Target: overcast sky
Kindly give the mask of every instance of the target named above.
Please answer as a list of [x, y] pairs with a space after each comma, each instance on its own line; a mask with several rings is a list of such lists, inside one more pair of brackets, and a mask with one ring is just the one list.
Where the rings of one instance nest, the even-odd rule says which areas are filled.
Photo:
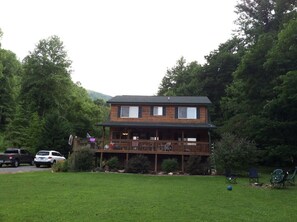
[[13, 51], [17, 56], [21, 60], [33, 50], [38, 41], [56, 34], [63, 42], [69, 58], [72, 62], [72, 79], [75, 83], [79, 80], [84, 88], [112, 96], [119, 95], [157, 95], [158, 88], [167, 70], [175, 66], [177, 60], [183, 56], [187, 62], [195, 61], [204, 65], [204, 56], [218, 48], [219, 44], [223, 43], [230, 38], [235, 27], [234, 22], [237, 16], [234, 12], [237, 0], [0, 0], [1, 11], [0, 16], [0, 27], [4, 34], [1, 41], [2, 48]]

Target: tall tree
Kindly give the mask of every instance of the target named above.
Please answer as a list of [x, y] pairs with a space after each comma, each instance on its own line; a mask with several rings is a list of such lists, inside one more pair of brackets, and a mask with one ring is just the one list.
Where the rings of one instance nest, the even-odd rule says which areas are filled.
[[296, 0], [241, 0], [236, 7], [236, 11], [239, 16], [237, 23], [239, 26], [239, 34], [244, 36], [246, 39], [246, 43], [250, 44], [256, 42], [260, 35], [264, 33], [274, 32], [277, 33], [282, 26], [282, 24], [294, 17], [296, 6]]
[[16, 106], [16, 97], [18, 93], [18, 86], [20, 79], [22, 71], [21, 64], [17, 59], [14, 53], [10, 51], [0, 48], [0, 130], [3, 130], [6, 125], [11, 121], [14, 110]]
[[267, 135], [270, 134], [270, 138], [267, 142], [267, 147], [269, 147], [268, 156], [277, 156], [287, 161], [292, 160], [295, 165], [297, 162], [297, 150], [296, 148], [297, 140], [293, 133], [297, 131], [297, 90], [296, 86], [297, 82], [297, 64], [296, 60], [297, 54], [297, 42], [296, 38], [297, 28], [297, 20], [292, 19], [278, 35], [278, 39], [269, 54], [265, 67], [270, 72], [280, 76], [274, 80], [274, 88], [273, 93], [274, 97], [268, 100], [264, 108], [264, 115], [268, 120], [264, 131]]
[[188, 64], [186, 64], [186, 60], [182, 57], [177, 61], [176, 66], [170, 69], [168, 69], [166, 74], [163, 78], [161, 83], [159, 87], [158, 95], [171, 96], [175, 95], [176, 96], [188, 96], [199, 95], [200, 90], [201, 88], [197, 85], [199, 84], [198, 77], [198, 73], [202, 71], [202, 67], [196, 62], [195, 61]]
[[26, 101], [27, 106], [32, 112], [36, 112], [42, 117], [53, 110], [57, 110], [64, 111], [68, 101], [66, 95], [70, 92], [72, 83], [70, 75], [70, 67], [71, 63], [67, 57], [67, 54], [64, 48], [63, 44], [57, 36], [53, 36], [47, 39], [40, 40], [34, 51], [29, 54], [23, 61], [24, 67], [24, 77], [22, 83], [21, 96], [24, 101]]
[[221, 44], [217, 50], [212, 51], [209, 55], [205, 56], [206, 60], [206, 63], [203, 67], [203, 72], [199, 74], [199, 80], [201, 87], [201, 94], [207, 95], [213, 103], [214, 111], [211, 116], [216, 120], [216, 124], [218, 124], [218, 119], [222, 118], [222, 114], [220, 105], [220, 101], [222, 97], [227, 93], [225, 93], [227, 86], [233, 81], [232, 73], [236, 70], [245, 51], [245, 49], [240, 39], [234, 37], [226, 42]]

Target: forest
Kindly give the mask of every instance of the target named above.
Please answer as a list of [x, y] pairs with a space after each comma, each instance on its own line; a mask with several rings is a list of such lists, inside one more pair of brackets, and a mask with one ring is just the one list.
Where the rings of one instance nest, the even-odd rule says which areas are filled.
[[[187, 63], [184, 58], [180, 58], [174, 68], [168, 69], [159, 87], [158, 95], [208, 96], [213, 104], [211, 115], [212, 121], [218, 128], [212, 133], [216, 140], [220, 140], [223, 136], [227, 134], [253, 142], [257, 148], [257, 156], [259, 164], [272, 165], [290, 164], [296, 167], [297, 161], [297, 140], [296, 135], [297, 127], [297, 39], [296, 0], [241, 0], [237, 5], [235, 10], [238, 16], [236, 21], [237, 29], [229, 40], [223, 43], [209, 54], [205, 56], [206, 64], [202, 65], [195, 61]], [[247, 151], [243, 149], [241, 153]]]
[[71, 62], [68, 58], [62, 42], [57, 36], [52, 36], [47, 39], [40, 40], [35, 49], [26, 56], [22, 62], [18, 61], [15, 54], [8, 50], [0, 48], [0, 146], [2, 150], [8, 147], [24, 147], [33, 153], [41, 149], [49, 148], [57, 150], [66, 155], [69, 153], [71, 147], [68, 144], [68, 137], [72, 135], [85, 138], [87, 133], [92, 136], [97, 137], [101, 135], [100, 129], [95, 124], [108, 118], [109, 108], [104, 100], [100, 99], [92, 100], [86, 89], [81, 86], [79, 82], [73, 83], [71, 79]]
[[[185, 58], [178, 58], [175, 66], [167, 70], [159, 86], [158, 95], [173, 96], [208, 96], [213, 104], [210, 108], [211, 121], [218, 127], [211, 133], [215, 141], [219, 141], [223, 138], [242, 138], [255, 144], [257, 151], [257, 160], [259, 164], [268, 165], [286, 164], [297, 165], [297, 160], [297, 48], [297, 6], [296, 0], [239, 0], [235, 9], [238, 17], [236, 21], [237, 28], [228, 40], [205, 56], [205, 65], [194, 61], [187, 62]], [[94, 124], [108, 119], [109, 108], [103, 100], [92, 101], [86, 90], [78, 83], [73, 83], [71, 79], [71, 61], [68, 57], [62, 42], [58, 36], [53, 36], [39, 41], [35, 49], [20, 62], [14, 53], [1, 47], [1, 37], [4, 33], [0, 29], [0, 149], [10, 146], [19, 146], [26, 147], [33, 152], [45, 147], [53, 147], [63, 153], [68, 153], [70, 148], [67, 144], [70, 134], [85, 138], [87, 133], [96, 137], [101, 137], [101, 129]]]

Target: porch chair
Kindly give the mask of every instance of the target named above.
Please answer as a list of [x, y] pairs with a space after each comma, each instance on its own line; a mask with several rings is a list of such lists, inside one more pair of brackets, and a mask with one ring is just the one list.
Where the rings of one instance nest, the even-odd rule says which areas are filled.
[[252, 183], [259, 183], [259, 176], [258, 172], [256, 168], [253, 167], [249, 169], [249, 173], [248, 174], [249, 178], [249, 182]]
[[295, 185], [295, 178], [297, 170], [297, 166], [295, 166], [295, 170], [294, 170], [293, 174], [290, 175], [290, 174], [287, 175], [286, 182], [291, 185]]
[[285, 187], [285, 185], [286, 179], [288, 175], [288, 173], [283, 171], [282, 169], [276, 169], [272, 172], [270, 181], [273, 187]]
[[231, 172], [231, 170], [227, 170], [225, 171], [226, 181], [227, 183], [236, 184], [237, 182], [237, 178], [236, 174]]

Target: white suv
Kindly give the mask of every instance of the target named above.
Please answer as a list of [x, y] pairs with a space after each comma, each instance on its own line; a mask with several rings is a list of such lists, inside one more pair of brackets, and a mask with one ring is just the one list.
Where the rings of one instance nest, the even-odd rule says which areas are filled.
[[36, 155], [34, 159], [34, 163], [36, 167], [40, 167], [40, 165], [45, 165], [50, 166], [55, 163], [59, 161], [61, 161], [65, 160], [65, 157], [57, 151], [51, 150], [40, 150]]

